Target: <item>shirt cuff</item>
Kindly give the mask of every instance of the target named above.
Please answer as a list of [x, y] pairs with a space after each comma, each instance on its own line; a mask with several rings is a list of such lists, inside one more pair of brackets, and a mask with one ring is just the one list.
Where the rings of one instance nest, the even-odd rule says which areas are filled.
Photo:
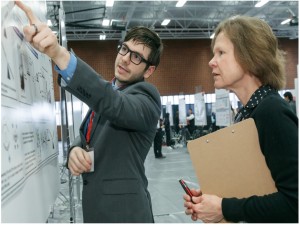
[[77, 59], [73, 53], [71, 51], [70, 53], [70, 60], [68, 65], [66, 69], [62, 70], [61, 70], [56, 64], [54, 68], [56, 72], [60, 74], [62, 77], [62, 78], [66, 83], [67, 85], [70, 82], [74, 74], [77, 64]]

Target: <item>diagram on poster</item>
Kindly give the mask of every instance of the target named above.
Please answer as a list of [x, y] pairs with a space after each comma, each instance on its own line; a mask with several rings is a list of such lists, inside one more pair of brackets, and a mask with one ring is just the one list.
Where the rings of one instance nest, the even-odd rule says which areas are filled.
[[[23, 193], [25, 185], [36, 185], [28, 180], [35, 176], [34, 180], [40, 176], [39, 172], [50, 162], [57, 160], [58, 152], [55, 113], [55, 107], [51, 60], [47, 57], [34, 49], [24, 38], [22, 29], [24, 17], [18, 13], [13, 1], [1, 2], [1, 111], [1, 136], [2, 140], [1, 165], [1, 191], [2, 219], [7, 217], [3, 212], [5, 212], [6, 205], [10, 205], [15, 196], [30, 194], [28, 193]], [[53, 169], [57, 172], [57, 177], [54, 181], [49, 178], [49, 184], [36, 183], [40, 186], [56, 184], [59, 176], [57, 167]], [[57, 193], [58, 186], [53, 189]]]
[[196, 93], [195, 96], [195, 101], [194, 105], [195, 107], [195, 125], [198, 126], [203, 126], [207, 125], [206, 108], [205, 102], [204, 99], [204, 93], [202, 92], [200, 93]]
[[186, 125], [187, 124], [186, 119], [186, 108], [185, 99], [183, 98], [181, 99], [179, 99], [179, 124], [184, 125]]
[[224, 89], [217, 89], [215, 90], [216, 96], [216, 101], [215, 105], [216, 111], [216, 125], [219, 126], [227, 126], [231, 125], [231, 108], [229, 96], [229, 91]]

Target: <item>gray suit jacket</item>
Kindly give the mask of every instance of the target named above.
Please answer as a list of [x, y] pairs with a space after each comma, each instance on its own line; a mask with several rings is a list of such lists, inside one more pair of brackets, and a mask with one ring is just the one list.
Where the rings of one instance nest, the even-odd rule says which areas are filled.
[[[157, 122], [160, 116], [161, 110], [160, 96], [157, 89], [152, 85], [143, 81], [133, 84], [121, 91], [117, 91], [113, 90], [111, 83], [104, 80], [89, 66], [78, 58], [77, 67], [73, 77], [71, 81], [65, 89], [87, 104], [90, 108], [96, 112], [92, 128], [91, 139], [89, 146], [95, 148], [95, 172], [82, 174], [83, 180], [82, 202], [84, 222], [96, 222], [101, 223], [114, 222], [129, 223], [136, 222], [143, 223], [154, 222], [150, 195], [147, 189], [148, 183], [145, 173], [144, 162], [151, 146], [155, 135]], [[76, 138], [70, 149], [75, 146], [79, 146], [85, 149], [86, 141], [83, 132], [83, 127], [85, 122], [89, 115], [89, 112], [81, 125], [80, 132], [80, 136]]]

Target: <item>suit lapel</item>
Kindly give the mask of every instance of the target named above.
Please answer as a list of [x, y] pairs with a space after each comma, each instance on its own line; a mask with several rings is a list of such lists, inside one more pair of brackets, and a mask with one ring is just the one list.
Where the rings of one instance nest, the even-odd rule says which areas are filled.
[[[101, 117], [98, 112], [97, 114], [95, 111], [95, 116], [94, 116], [92, 128], [91, 135], [91, 140], [94, 134], [94, 132], [99, 124], [100, 124], [100, 121], [99, 121]], [[83, 134], [83, 136], [85, 140], [84, 129], [84, 124], [85, 124], [87, 119], [89, 118], [91, 113], [91, 109], [90, 108], [86, 116], [87, 117], [85, 117], [80, 129], [81, 131], [82, 136]], [[127, 91], [127, 87], [133, 86], [131, 85], [123, 85], [123, 86], [118, 88], [118, 91], [125, 92]], [[145, 81], [143, 80], [139, 81], [137, 82], [140, 82]]]

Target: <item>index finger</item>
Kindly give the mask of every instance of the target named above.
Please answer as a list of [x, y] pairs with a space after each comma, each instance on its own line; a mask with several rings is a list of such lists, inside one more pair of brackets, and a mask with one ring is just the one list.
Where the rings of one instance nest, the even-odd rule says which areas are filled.
[[184, 200], [188, 201], [189, 203], [191, 201], [191, 197], [187, 194], [184, 194], [183, 196]]
[[30, 24], [35, 24], [39, 22], [40, 22], [38, 18], [34, 15], [32, 9], [26, 5], [24, 4], [22, 3], [24, 2], [19, 1], [15, 1], [15, 3], [23, 12], [24, 10], [24, 12], [29, 20]]

